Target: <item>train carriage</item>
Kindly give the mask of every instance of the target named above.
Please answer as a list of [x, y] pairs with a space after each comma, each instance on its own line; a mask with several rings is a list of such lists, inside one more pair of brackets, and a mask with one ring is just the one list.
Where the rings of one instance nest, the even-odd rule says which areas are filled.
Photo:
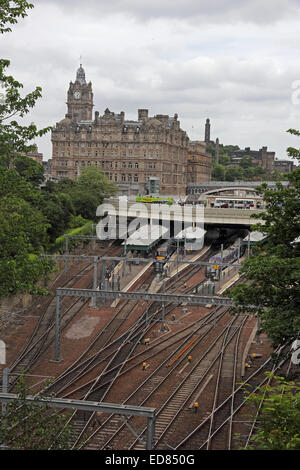
[[209, 264], [206, 268], [206, 277], [217, 281], [220, 277], [221, 271], [231, 264], [232, 264], [240, 258], [244, 252], [245, 248], [242, 244], [242, 239], [237, 239], [233, 245], [233, 246], [226, 249], [222, 252], [220, 252], [213, 256], [208, 260]]
[[156, 249], [156, 259], [159, 260], [167, 260], [175, 250], [175, 247], [172, 240], [166, 240], [165, 242]]

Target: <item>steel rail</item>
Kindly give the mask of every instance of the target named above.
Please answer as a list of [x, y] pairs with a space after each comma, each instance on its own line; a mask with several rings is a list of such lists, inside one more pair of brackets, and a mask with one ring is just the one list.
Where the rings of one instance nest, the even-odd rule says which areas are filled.
[[[150, 263], [148, 262], [156, 263], [160, 261], [155, 258], [136, 258], [118, 257], [114, 257], [98, 256], [99, 260], [106, 262], [117, 262], [126, 261], [126, 263]], [[82, 260], [85, 258], [95, 258], [95, 256], [77, 255], [51, 255], [43, 254], [39, 257], [49, 259], [59, 259], [68, 261], [77, 260]], [[182, 264], [191, 265], [204, 267], [209, 266], [213, 266], [217, 263], [210, 262], [212, 263], [206, 262], [182, 260], [174, 260], [168, 259], [165, 263]], [[228, 266], [228, 263], [219, 263], [218, 261], [218, 266], [223, 268]], [[236, 267], [241, 268], [242, 264], [238, 263], [234, 263]]]
[[[258, 406], [258, 408], [250, 428], [246, 443], [244, 447], [246, 450], [248, 446], [253, 433], [263, 404], [263, 397]], [[269, 378], [268, 376], [267, 384], [269, 385], [271, 383], [272, 379], [271, 375]], [[291, 361], [290, 361], [287, 372], [289, 372], [291, 365]], [[273, 367], [272, 373], [274, 373], [274, 369]], [[263, 395], [265, 395], [266, 392], [265, 391]], [[282, 393], [283, 395], [283, 390]]]
[[[228, 331], [231, 326], [233, 320], [231, 319], [228, 325], [225, 326], [212, 343], [198, 360], [189, 373], [170, 395], [164, 404], [158, 409], [157, 414], [157, 427], [159, 424], [159, 416], [174, 397], [181, 389], [184, 384], [190, 379], [197, 369], [199, 367], [201, 367], [201, 363], [203, 360], [211, 351], [222, 337], [227, 334]], [[168, 425], [156, 440], [154, 446], [155, 449], [164, 436], [169, 430], [171, 425], [175, 420], [181, 410], [191, 398], [199, 386], [207, 376], [209, 372], [218, 360], [220, 355], [222, 354], [222, 350], [216, 354], [214, 359], [201, 377], [193, 386], [189, 394], [183, 402], [171, 420]], [[233, 332], [228, 341], [228, 345], [236, 333], [237, 331]], [[129, 447], [129, 450], [133, 449], [134, 444]], [[145, 429], [141, 432], [144, 433]]]
[[[163, 338], [159, 338], [151, 342], [151, 346], [147, 346], [147, 353], [151, 353], [146, 356], [144, 351], [139, 353], [127, 360], [125, 366], [129, 364], [130, 362], [138, 360], [139, 357], [142, 356], [143, 360], [147, 362], [148, 360], [153, 358], [162, 353], [162, 348], [157, 351], [151, 352], [151, 350], [155, 350], [160, 347], [164, 343], [168, 343], [173, 340], [177, 336], [182, 335], [183, 331], [185, 334], [185, 330], [190, 330], [195, 324], [199, 322], [199, 319], [191, 324], [180, 330], [175, 333], [173, 333], [171, 337]], [[171, 345], [178, 343], [180, 341], [185, 340], [185, 338], [194, 335], [194, 331], [192, 332], [189, 331], [182, 337], [174, 340]], [[124, 371], [120, 375], [126, 374], [132, 370], [132, 369], [138, 367], [136, 366], [142, 362], [139, 361], [130, 366]], [[63, 397], [66, 397], [78, 391], [89, 384], [84, 384]], [[165, 348], [170, 347], [169, 345], [166, 345]], [[105, 386], [107, 385], [107, 382], [102, 385]], [[153, 344], [156, 340], [157, 342]], [[91, 379], [90, 383], [93, 381]]]
[[[118, 348], [118, 344], [124, 340], [128, 334], [128, 332], [123, 333], [112, 342], [108, 343], [128, 319], [137, 306], [137, 304], [132, 306], [126, 303], [120, 307], [115, 315], [100, 333], [96, 337], [88, 347], [73, 364], [58, 377], [49, 387], [50, 391], [55, 391], [57, 393], [61, 393], [64, 389], [68, 387], [78, 378], [82, 378], [86, 369], [88, 374], [91, 370], [91, 369], [97, 366], [97, 362], [93, 366], [93, 362], [98, 360], [100, 355], [106, 350], [112, 347], [114, 348]], [[67, 376], [71, 376], [71, 380], [58, 389], [56, 388], [59, 382], [64, 382]], [[85, 358], [92, 349], [98, 349], [95, 353], [90, 356]], [[117, 324], [115, 329], [113, 324]], [[124, 317], [124, 309], [126, 313]], [[121, 322], [119, 318], [121, 315]], [[112, 328], [111, 332], [108, 331]], [[108, 354], [113, 354], [114, 352]], [[148, 283], [148, 276], [147, 281]]]
[[[160, 383], [156, 385], [152, 391], [143, 399], [141, 403], [144, 403], [152, 397], [152, 396], [158, 389], [172, 374], [179, 366], [183, 362], [185, 358], [183, 356], [178, 360], [177, 364], [170, 368], [167, 374]], [[209, 329], [203, 333], [197, 342], [193, 344], [191, 350], [190, 348], [189, 353], [204, 339], [209, 331], [215, 327], [210, 323], [215, 312], [211, 312], [201, 323], [199, 327], [196, 332], [203, 328], [203, 326], [209, 326]], [[148, 379], [144, 382], [127, 398], [126, 403], [135, 396], [137, 392], [141, 387], [145, 385], [145, 383], [157, 374], [158, 371], [166, 365], [176, 352], [177, 352], [183, 347], [180, 344], [177, 349], [166, 358], [163, 362], [151, 375]], [[219, 313], [219, 318], [222, 318], [226, 312], [226, 310]], [[189, 338], [191, 338], [195, 333], [192, 332]], [[194, 366], [190, 374], [192, 374], [195, 368]], [[184, 343], [185, 344], [190, 339], [186, 339]], [[140, 438], [143, 433], [144, 432], [140, 433]], [[186, 381], [188, 378], [186, 376]], [[173, 392], [175, 393], [177, 389]]]
[[182, 300], [181, 299], [181, 301], [182, 301]]
[[[244, 388], [250, 381], [258, 376], [268, 365], [273, 360], [270, 356], [266, 361], [243, 382], [234, 390], [234, 397], [239, 393], [243, 393]], [[181, 447], [186, 444], [186, 442], [198, 432], [210, 419], [210, 414], [188, 435], [178, 444], [174, 448], [174, 450], [178, 450]], [[232, 400], [232, 395], [230, 395], [216, 408], [215, 413], [222, 409], [228, 402], [230, 400]], [[231, 415], [229, 415], [217, 429], [213, 432], [212, 437], [221, 430], [227, 421], [231, 419]], [[233, 415], [234, 415], [245, 405], [246, 399], [243, 399], [240, 404], [235, 407]], [[266, 382], [267, 378], [264, 378], [260, 383], [260, 385], [257, 385], [254, 390], [253, 393], [257, 390], [259, 386]], [[207, 442], [206, 441], [202, 444], [202, 448]], [[275, 370], [282, 366], [278, 365]]]
[[[141, 387], [138, 387], [138, 389], [134, 391], [132, 395], [136, 394], [136, 393], [139, 389]], [[157, 371], [153, 372], [153, 375], [152, 373], [149, 379], [149, 381], [152, 376], [152, 374], [153, 376], [156, 372]], [[160, 384], [153, 390], [155, 391], [158, 387]], [[93, 435], [95, 435], [97, 432], [97, 430], [96, 430]], [[128, 401], [130, 398], [131, 397], [128, 397]], [[178, 351], [180, 347], [179, 345], [178, 349]], [[193, 334], [192, 332], [191, 337]], [[165, 360], [164, 363], [162, 364], [165, 364]], [[171, 369], [170, 374], [172, 371]], [[211, 313], [214, 314], [214, 312]], [[210, 313], [209, 316], [211, 315]], [[237, 280], [236, 282], [238, 282]], [[122, 429], [122, 426], [121, 427]]]
[[[221, 355], [219, 363], [217, 379], [217, 382], [214, 393], [214, 399], [211, 414], [208, 437], [207, 442], [207, 450], [210, 450], [212, 432], [216, 406], [217, 406], [217, 400], [220, 388], [220, 381], [222, 365], [223, 365], [224, 355], [225, 348], [222, 348]], [[235, 384], [235, 374], [237, 362], [237, 350], [236, 350], [241, 331], [248, 318], [248, 315], [245, 315], [241, 322], [237, 327], [237, 333], [235, 347], [234, 362], [233, 367], [234, 371], [233, 376], [233, 387]], [[229, 334], [229, 329], [228, 332]]]
[[[44, 345], [43, 341], [46, 341], [48, 335], [51, 329], [55, 323], [51, 323], [51, 318], [56, 312], [48, 312], [49, 309], [56, 296], [52, 296], [46, 303], [46, 304], [43, 308], [43, 312], [39, 318], [39, 320], [30, 338], [25, 346], [23, 350], [10, 367], [11, 372], [16, 371], [20, 373], [23, 373], [27, 371], [37, 359], [39, 357], [41, 349], [43, 349]], [[70, 277], [65, 280], [65, 284], [68, 284], [76, 279], [80, 274], [88, 269], [91, 265], [91, 263], [86, 264]], [[26, 356], [31, 353], [34, 355], [33, 359], [29, 358], [26, 362], [25, 367], [23, 362]], [[49, 319], [47, 320], [46, 329], [43, 324], [48, 313]], [[38, 334], [41, 327], [43, 331], [37, 339], [35, 339]], [[58, 279], [61, 275], [66, 275], [62, 272], [55, 280], [56, 284]], [[107, 250], [105, 246], [105, 253], [107, 253], [111, 250], [110, 246]], [[49, 288], [53, 288], [55, 284], [53, 282]], [[15, 381], [9, 386], [12, 388]], [[39, 349], [35, 352], [33, 348]], [[75, 301], [71, 306], [75, 305]], [[37, 344], [42, 343], [39, 345]]]
[[[101, 352], [101, 350], [100, 350], [93, 356], [85, 361], [85, 364], [81, 364], [77, 366], [80, 368], [80, 372], [77, 376], [81, 379], [83, 375], [83, 370], [82, 372], [81, 366], [83, 366], [86, 370], [88, 367], [88, 372], [90, 372], [92, 368], [97, 367], [101, 361], [102, 363], [102, 360], [99, 361], [99, 356]], [[170, 306], [171, 304], [170, 308], [167, 304], [165, 314], [168, 315], [174, 308], [171, 303]], [[154, 304], [152, 304], [148, 310], [146, 314], [146, 319], [148, 316], [148, 322], [150, 318], [150, 311]], [[189, 287], [184, 291], [189, 292], [195, 287]], [[157, 316], [161, 311], [161, 307], [160, 309], [156, 311], [154, 316]], [[115, 341], [119, 341], [118, 342], [127, 334], [125, 332], [120, 338]], [[82, 389], [85, 385], [73, 390], [77, 392], [80, 388]], [[92, 365], [92, 360], [97, 360], [97, 362]], [[59, 392], [60, 392], [66, 388], [65, 386], [64, 388], [59, 390]], [[68, 386], [74, 381], [73, 379], [72, 382], [68, 382]], [[70, 369], [70, 373], [72, 373], [73, 367]], [[151, 318], [153, 322], [153, 315]], [[194, 267], [190, 270], [193, 271]], [[149, 325], [149, 328], [151, 328], [151, 325]], [[134, 309], [135, 307], [131, 308]], [[147, 331], [146, 329], [145, 334]], [[178, 282], [177, 279], [176, 282]], [[125, 306], [127, 305], [126, 303]], [[143, 318], [142, 316], [141, 319]], [[82, 358], [83, 354], [81, 357]]]
[[[23, 373], [27, 371], [32, 365], [36, 360], [37, 357], [39, 357], [41, 349], [43, 348], [46, 341], [49, 333], [55, 324], [55, 322], [51, 322], [51, 316], [55, 315], [55, 309], [52, 313], [47, 311], [51, 308], [51, 305], [55, 297], [53, 296], [47, 303], [36, 327], [25, 347], [22, 352], [10, 367], [11, 372], [19, 373]], [[46, 325], [44, 326], [42, 325], [45, 320], [48, 312], [49, 318], [46, 321]], [[75, 275], [70, 279], [65, 282], [67, 283], [71, 282], [74, 279], [76, 275]], [[81, 300], [79, 299], [71, 304], [71, 307]], [[85, 266], [78, 271], [81, 272], [85, 270], [87, 266]], [[45, 331], [39, 332], [41, 328]], [[11, 382], [9, 386], [14, 386]], [[41, 335], [37, 337], [38, 333]]]
[[[110, 362], [104, 370], [97, 378], [94, 382], [90, 389], [85, 395], [84, 400], [85, 400], [92, 396], [93, 397], [97, 392], [96, 388], [100, 380], [105, 372], [111, 365], [115, 360], [117, 361], [119, 368], [118, 368], [106, 390], [102, 393], [100, 397], [96, 395], [97, 400], [103, 400], [112, 386], [119, 374], [122, 369], [123, 365], [127, 358], [131, 355], [132, 351], [136, 348], [137, 344], [131, 344], [126, 341], [123, 344], [125, 351], [125, 357], [122, 357], [124, 354], [122, 344], [119, 349], [118, 349]], [[92, 414], [87, 422], [84, 426], [76, 440], [73, 444], [73, 448], [78, 444], [85, 431], [89, 426], [93, 418]], [[141, 331], [141, 336], [143, 333]], [[122, 359], [120, 360], [121, 355]]]
[[[76, 362], [71, 365], [60, 377], [51, 384], [50, 388], [51, 390], [55, 389], [55, 384], [56, 386], [57, 381], [60, 381], [64, 379], [66, 375], [73, 373], [76, 368], [81, 370], [78, 373], [77, 377], [82, 378], [81, 369], [85, 365], [80, 363], [84, 356], [89, 352], [92, 347], [95, 347], [95, 344], [99, 339], [102, 335], [100, 334], [93, 342], [83, 354], [78, 358]], [[171, 284], [178, 284], [184, 278], [191, 275], [194, 271], [196, 267], [191, 267], [187, 266], [189, 270], [188, 274], [185, 269], [180, 278], [178, 278], [176, 275], [175, 282]], [[108, 329], [116, 317], [123, 309], [127, 307], [127, 304], [124, 304], [119, 310], [116, 315], [111, 321], [104, 329]], [[93, 360], [89, 358], [85, 361], [86, 367], [90, 369], [90, 365], [92, 365], [88, 362]], [[59, 393], [65, 389], [65, 388], [71, 384], [70, 381], [65, 387], [59, 389]], [[131, 313], [134, 308], [133, 306], [128, 313]], [[184, 291], [190, 292], [191, 288], [189, 288]], [[211, 253], [205, 253], [206, 258]], [[97, 356], [101, 352], [99, 351], [94, 355]], [[147, 280], [143, 280], [143, 284], [148, 281], [148, 277]], [[111, 337], [116, 333], [112, 332]], [[168, 310], [168, 306], [166, 306], [166, 310]], [[107, 343], [109, 339], [107, 339], [106, 342]], [[151, 278], [152, 273], [150, 273]], [[127, 319], [124, 319], [124, 323], [125, 321]], [[172, 307], [171, 311], [174, 308]], [[150, 306], [149, 312], [151, 308]], [[150, 305], [153, 306], [154, 304]], [[77, 361], [77, 366], [76, 364]]]
[[[175, 350], [171, 352], [163, 362], [131, 393], [123, 403], [127, 403], [134, 398], [139, 391], [143, 390], [146, 384], [151, 381], [153, 377], [157, 374], [159, 370], [163, 369], [164, 371], [166, 365], [171, 358], [175, 354], [183, 347], [181, 343]], [[184, 359], [183, 356], [179, 361], [174, 367], [169, 369], [167, 374], [165, 378], [163, 378], [162, 382], [155, 387], [140, 403], [144, 403], [159, 387], [172, 373]], [[200, 320], [200, 324], [197, 329], [196, 332], [201, 330], [205, 326], [209, 325], [215, 312], [210, 312], [209, 314]], [[192, 331], [189, 336], [184, 341], [183, 345], [196, 333]], [[114, 435], [105, 444], [105, 445], [109, 444], [111, 440], [116, 436]], [[225, 313], [223, 310], [218, 316], [223, 317]], [[116, 434], [125, 426], [122, 423], [121, 429], [117, 430], [115, 434]], [[94, 432], [93, 437], [95, 436], [99, 429]], [[202, 336], [202, 340], [205, 336], [206, 332]], [[211, 329], [214, 326], [210, 325]], [[105, 421], [104, 425], [108, 423]], [[107, 421], [110, 419], [109, 417]]]
[[239, 331], [236, 341], [235, 347], [234, 358], [233, 369], [232, 386], [231, 395], [232, 393], [232, 398], [230, 406], [231, 418], [229, 424], [228, 438], [228, 442], [227, 446], [228, 450], [231, 450], [232, 435], [233, 421], [232, 419], [234, 407], [234, 403], [235, 397], [233, 392], [234, 392], [236, 385], [237, 368], [238, 364], [238, 350], [242, 328]]
[[221, 348], [219, 361], [217, 375], [216, 385], [214, 391], [214, 395], [212, 407], [212, 412], [210, 421], [209, 425], [207, 449], [209, 449], [210, 445], [210, 437], [213, 425], [214, 413], [213, 413], [215, 408], [216, 408], [217, 399], [220, 385], [220, 378], [222, 366], [223, 365], [224, 353], [226, 342], [228, 336], [231, 328], [234, 322], [235, 318], [233, 318], [231, 322], [230, 322], [226, 331], [223, 339], [223, 343]]

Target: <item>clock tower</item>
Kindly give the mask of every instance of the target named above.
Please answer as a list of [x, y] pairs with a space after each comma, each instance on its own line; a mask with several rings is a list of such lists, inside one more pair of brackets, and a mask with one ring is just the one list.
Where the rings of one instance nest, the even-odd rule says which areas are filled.
[[71, 82], [69, 87], [67, 100], [68, 112], [66, 117], [77, 122], [82, 121], [87, 121], [92, 120], [93, 102], [93, 97], [92, 86], [91, 82], [87, 83], [85, 77], [85, 72], [81, 64], [77, 71], [75, 83]]

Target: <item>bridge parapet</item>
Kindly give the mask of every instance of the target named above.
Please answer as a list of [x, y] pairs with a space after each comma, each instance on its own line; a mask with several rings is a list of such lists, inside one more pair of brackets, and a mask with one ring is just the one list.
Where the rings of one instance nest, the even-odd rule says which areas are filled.
[[239, 225], [250, 226], [263, 221], [260, 219], [252, 218], [252, 214], [259, 214], [265, 211], [261, 209], [211, 208], [202, 205], [188, 206], [173, 205], [173, 206], [137, 203], [129, 200], [124, 202], [117, 199], [110, 199], [105, 201], [105, 204], [98, 210], [97, 215], [102, 216], [106, 215], [126, 218], [131, 219], [135, 218], [155, 220], [182, 221], [189, 223], [201, 222], [210, 225]]

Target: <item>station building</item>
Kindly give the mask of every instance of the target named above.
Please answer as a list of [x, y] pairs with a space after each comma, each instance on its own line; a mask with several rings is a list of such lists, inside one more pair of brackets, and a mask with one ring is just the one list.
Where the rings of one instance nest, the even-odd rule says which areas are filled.
[[82, 169], [89, 166], [94, 166], [100, 168], [110, 180], [116, 183], [119, 188], [119, 194], [128, 196], [138, 194], [185, 195], [189, 180], [195, 183], [211, 180], [212, 155], [207, 152], [205, 143], [198, 141], [191, 141], [186, 132], [181, 128], [177, 113], [172, 116], [160, 114], [150, 117], [148, 109], [138, 109], [137, 120], [127, 120], [123, 111], [118, 114], [111, 111], [107, 108], [101, 117], [98, 111], [93, 114], [94, 107], [92, 86], [91, 82], [87, 83], [82, 64], [77, 71], [75, 83], [70, 82], [67, 97], [67, 115], [52, 129], [52, 176], [59, 179], [66, 177], [72, 179], [78, 177]]

